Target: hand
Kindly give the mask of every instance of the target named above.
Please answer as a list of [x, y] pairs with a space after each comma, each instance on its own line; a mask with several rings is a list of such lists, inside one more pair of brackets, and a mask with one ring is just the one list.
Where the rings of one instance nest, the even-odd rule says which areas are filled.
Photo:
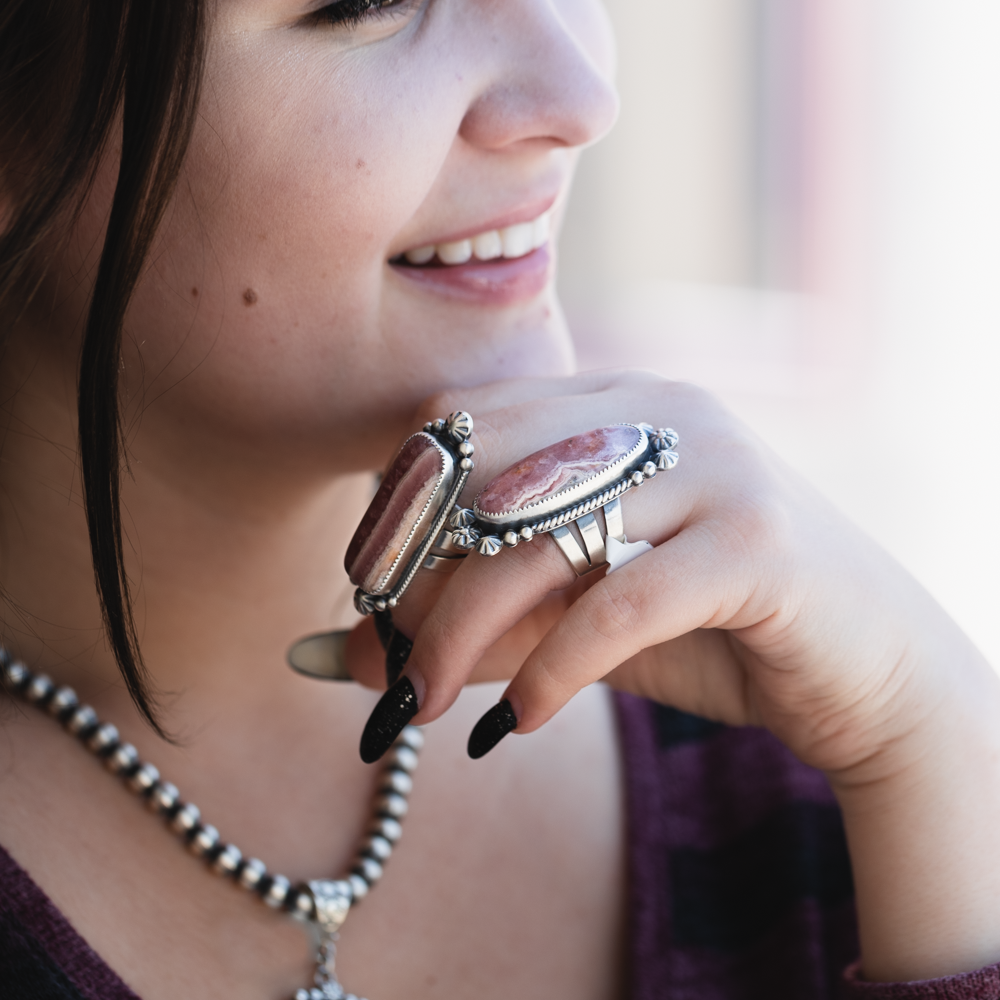
[[[725, 723], [764, 725], [804, 761], [826, 771], [844, 809], [856, 877], [866, 973], [870, 978], [901, 979], [959, 971], [1000, 959], [1000, 845], [993, 844], [1000, 817], [1000, 701], [997, 678], [953, 623], [917, 583], [703, 391], [642, 373], [597, 373], [557, 381], [520, 381], [443, 394], [427, 402], [422, 421], [462, 407], [475, 415], [476, 466], [464, 504], [491, 478], [519, 458], [573, 434], [622, 420], [674, 427], [681, 436], [679, 465], [622, 498], [628, 538], [649, 540], [656, 548], [608, 577], [597, 572], [579, 581], [551, 539], [542, 536], [488, 560], [474, 553], [450, 578], [422, 572], [395, 613], [396, 622], [416, 639], [405, 673], [415, 688], [421, 724], [440, 716], [470, 679], [513, 676], [506, 693], [522, 733], [539, 728], [580, 688], [597, 680]], [[850, 461], [849, 441], [830, 461]]]
[[[934, 682], [954, 681], [927, 671], [920, 655], [954, 627], [919, 586], [703, 391], [642, 373], [601, 374], [566, 380], [504, 383], [434, 398], [425, 413], [445, 412], [462, 404], [476, 419], [476, 466], [464, 504], [491, 478], [520, 457], [577, 432], [623, 420], [675, 426], [681, 435], [681, 463], [622, 499], [627, 535], [650, 540], [657, 548], [611, 576], [586, 578], [582, 586], [553, 542], [543, 536], [489, 560], [473, 553], [451, 578], [422, 572], [394, 615], [398, 624], [416, 637], [406, 673], [417, 688], [423, 722], [440, 716], [468, 680], [507, 675], [523, 661], [507, 693], [518, 718], [518, 732], [529, 732], [546, 722], [579, 688], [603, 678], [613, 685], [726, 723], [765, 725], [806, 762], [832, 773], [845, 773], [877, 757], [940, 702]], [[572, 603], [563, 590], [575, 583], [580, 597]], [[848, 444], [832, 461], [850, 461]]]

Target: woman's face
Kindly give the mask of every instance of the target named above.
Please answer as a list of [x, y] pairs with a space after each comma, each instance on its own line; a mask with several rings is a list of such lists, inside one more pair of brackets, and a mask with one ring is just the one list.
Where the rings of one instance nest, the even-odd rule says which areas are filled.
[[[400, 434], [418, 401], [436, 390], [528, 374], [563, 373], [571, 367], [571, 348], [554, 293], [552, 242], [524, 255], [528, 240], [543, 241], [546, 213], [557, 227], [579, 148], [599, 138], [612, 124], [618, 104], [611, 84], [614, 45], [600, 0], [398, 0], [345, 24], [330, 17], [359, 4], [352, 0], [323, 9], [322, 0], [218, 0], [198, 124], [178, 190], [127, 318], [126, 389], [143, 404], [143, 431], [184, 428], [182, 445], [190, 451], [193, 436], [210, 452], [279, 450], [281, 455], [370, 468]], [[420, 268], [397, 261], [421, 248], [473, 241], [484, 257], [497, 250], [495, 232], [511, 256], [448, 267], [437, 259]]]

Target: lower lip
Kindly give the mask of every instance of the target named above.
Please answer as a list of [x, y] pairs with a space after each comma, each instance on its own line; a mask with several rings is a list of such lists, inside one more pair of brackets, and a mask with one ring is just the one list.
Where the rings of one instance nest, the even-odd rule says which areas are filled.
[[475, 304], [503, 306], [525, 302], [538, 296], [550, 282], [551, 258], [547, 244], [518, 259], [500, 259], [488, 262], [473, 261], [460, 265], [441, 265], [421, 267], [391, 264], [393, 271], [429, 292]]

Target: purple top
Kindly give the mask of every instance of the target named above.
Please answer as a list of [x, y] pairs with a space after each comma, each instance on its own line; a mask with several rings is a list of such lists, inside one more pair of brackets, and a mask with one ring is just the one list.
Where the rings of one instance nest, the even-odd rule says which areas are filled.
[[726, 727], [628, 695], [616, 696], [625, 765], [630, 868], [630, 1000], [828, 1000], [841, 996], [850, 1000], [996, 1000], [1000, 995], [1000, 966], [938, 980], [903, 984], [872, 984], [857, 981], [857, 942], [850, 863], [839, 808], [822, 774], [804, 765], [763, 729]]
[[[764, 730], [728, 728], [627, 695], [617, 696], [625, 768], [630, 871], [629, 1000], [866, 1000], [999, 1000], [1000, 966], [927, 982], [880, 984], [858, 982], [853, 964], [857, 951], [851, 872], [839, 810], [822, 774], [801, 764]], [[83, 940], [30, 877], [0, 847], [0, 1000], [139, 1000]]]
[[84, 941], [44, 893], [4, 850], [0, 847], [0, 998], [14, 1000], [133, 1000], [140, 1000]]

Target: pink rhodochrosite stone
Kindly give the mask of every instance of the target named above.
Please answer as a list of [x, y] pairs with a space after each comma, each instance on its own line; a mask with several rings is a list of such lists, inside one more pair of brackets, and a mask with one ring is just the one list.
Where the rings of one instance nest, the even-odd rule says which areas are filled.
[[[395, 560], [403, 550], [410, 532], [433, 497], [446, 471], [446, 458], [439, 447], [428, 434], [420, 433], [408, 439], [386, 473], [375, 496], [353, 537], [345, 557], [345, 567], [352, 583], [369, 593], [382, 593], [389, 589], [391, 581], [384, 581]], [[430, 519], [437, 508], [433, 506], [425, 513], [425, 519]]]
[[630, 452], [640, 442], [640, 431], [633, 426], [619, 425], [597, 429], [568, 438], [528, 456], [495, 477], [476, 498], [476, 507], [485, 514], [497, 515], [524, 508], [572, 487], [597, 474]]

